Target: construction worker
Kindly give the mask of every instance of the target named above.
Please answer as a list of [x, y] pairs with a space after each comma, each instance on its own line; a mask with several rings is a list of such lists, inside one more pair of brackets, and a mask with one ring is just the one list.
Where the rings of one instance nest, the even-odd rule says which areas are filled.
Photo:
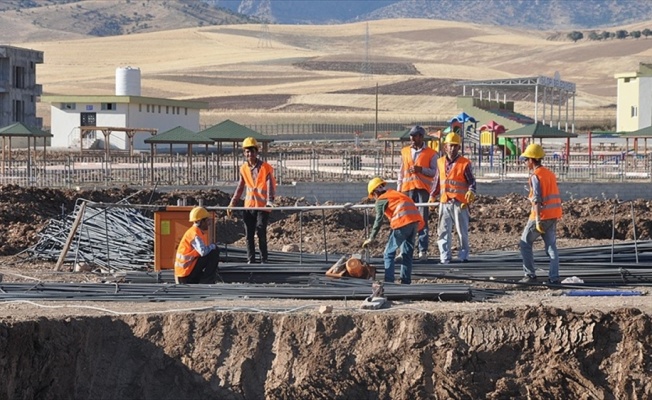
[[[424, 140], [426, 132], [423, 127], [416, 125], [409, 132], [411, 145], [404, 147], [401, 151], [401, 167], [398, 174], [397, 185], [398, 190], [408, 196], [416, 203], [428, 203], [429, 195], [437, 168], [437, 153], [431, 148], [427, 146]], [[429, 240], [428, 220], [429, 216], [429, 211], [428, 207], [421, 207], [420, 210], [422, 217], [426, 223], [424, 228], [418, 232], [418, 247], [419, 253], [418, 258], [421, 260], [427, 260]]]
[[386, 188], [386, 182], [378, 177], [374, 177], [368, 184], [368, 197], [376, 199], [376, 218], [369, 237], [363, 242], [362, 247], [366, 248], [375, 240], [385, 215], [390, 222], [391, 231], [384, 252], [385, 282], [394, 282], [395, 268], [395, 256], [399, 247], [403, 255], [401, 260], [400, 281], [404, 284], [410, 284], [414, 246], [414, 242], [418, 231], [424, 228], [425, 223], [413, 200], [404, 194], [395, 190]]
[[438, 173], [435, 177], [429, 201], [434, 203], [439, 195], [439, 209], [438, 242], [441, 264], [447, 264], [451, 262], [452, 256], [452, 229], [454, 223], [460, 245], [458, 257], [461, 262], [467, 262], [470, 253], [468, 237], [469, 213], [469, 205], [475, 201], [476, 182], [470, 160], [460, 155], [461, 138], [457, 133], [451, 132], [446, 137], [444, 141], [445, 155], [439, 158], [437, 162]]
[[247, 245], [247, 257], [249, 265], [256, 262], [254, 236], [258, 236], [261, 262], [268, 263], [267, 228], [271, 210], [263, 210], [259, 208], [274, 207], [276, 184], [272, 166], [258, 158], [259, 150], [258, 143], [254, 137], [247, 137], [241, 142], [246, 162], [240, 167], [240, 177], [238, 185], [227, 209], [227, 214], [230, 218], [232, 214], [231, 207], [235, 207], [246, 186], [244, 207], [258, 209], [244, 210], [243, 215]]
[[552, 284], [559, 284], [559, 256], [556, 244], [556, 227], [557, 221], [562, 215], [561, 199], [555, 174], [540, 164], [546, 154], [540, 144], [530, 144], [520, 156], [525, 161], [530, 172], [529, 182], [530, 190], [528, 197], [531, 203], [531, 210], [528, 221], [521, 236], [520, 243], [520, 251], [523, 262], [524, 278], [519, 282], [526, 283], [533, 283], [537, 281], [534, 263], [533, 250], [533, 243], [539, 236], [543, 238], [546, 252], [550, 258], [548, 277], [548, 282]]
[[206, 209], [202, 207], [195, 207], [190, 211], [189, 221], [194, 223], [184, 234], [177, 248], [174, 271], [176, 283], [187, 284], [192, 284], [201, 283], [212, 284], [216, 282], [216, 275], [218, 270], [219, 254], [219, 250], [216, 243], [208, 244], [208, 240], [206, 235], [209, 225], [209, 219], [210, 215]]

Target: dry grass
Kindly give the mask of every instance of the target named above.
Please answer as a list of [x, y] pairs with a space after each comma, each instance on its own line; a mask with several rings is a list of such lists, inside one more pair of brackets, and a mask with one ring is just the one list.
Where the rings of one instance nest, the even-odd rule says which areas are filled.
[[[367, 57], [365, 45], [366, 23], [339, 25], [305, 26], [269, 25], [271, 47], [261, 39], [262, 27], [255, 25], [216, 26], [113, 37], [35, 42], [16, 44], [45, 52], [45, 63], [38, 66], [38, 79], [47, 94], [113, 94], [115, 69], [127, 65], [140, 67], [142, 75], [142, 95], [186, 99], [228, 96], [272, 94], [290, 95], [288, 104], [362, 108], [370, 111], [349, 113], [348, 118], [368, 120], [374, 116], [375, 96], [371, 94], [339, 95], [331, 92], [392, 84], [416, 78], [408, 75], [381, 75], [365, 76], [361, 73], [363, 61], [413, 63], [423, 78], [442, 78], [472, 80], [540, 75], [551, 76], [558, 70], [562, 79], [577, 83], [578, 94], [576, 104], [578, 114], [605, 113], [605, 108], [616, 102], [616, 73], [637, 70], [639, 62], [646, 60], [652, 52], [647, 39], [598, 42], [582, 41], [577, 43], [544, 40], [551, 32], [534, 32], [467, 24], [462, 27], [455, 23], [429, 20], [387, 20], [369, 22], [370, 45]], [[458, 112], [454, 97], [442, 97], [429, 93], [406, 96], [397, 93], [379, 98], [380, 119], [392, 120], [407, 117], [414, 119], [450, 118]], [[360, 62], [360, 71], [308, 71], [294, 65], [307, 60]], [[202, 124], [210, 124], [215, 117], [270, 113], [269, 119], [279, 119], [279, 112], [260, 110], [231, 112], [204, 112]], [[290, 114], [291, 119], [339, 119], [347, 112], [338, 111], [335, 116], [307, 111], [303, 117], [299, 111]], [[531, 106], [526, 103], [523, 108], [517, 103], [517, 111], [531, 113]], [[48, 105], [40, 105], [39, 115], [48, 115]]]

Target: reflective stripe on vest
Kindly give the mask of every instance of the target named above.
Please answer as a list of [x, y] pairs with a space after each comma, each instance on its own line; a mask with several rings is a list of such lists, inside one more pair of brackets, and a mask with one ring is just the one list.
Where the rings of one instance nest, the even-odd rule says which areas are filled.
[[267, 183], [268, 176], [271, 176], [271, 184], [275, 186], [275, 181], [273, 177], [273, 168], [266, 162], [261, 162], [261, 165], [255, 182], [254, 180], [251, 171], [247, 163], [243, 164], [240, 169], [241, 175], [245, 181], [246, 191], [244, 202], [244, 207], [265, 207], [268, 198]]
[[[554, 173], [545, 167], [538, 167], [534, 170], [533, 174], [537, 176], [541, 189], [542, 204], [539, 207], [539, 219], [541, 220], [561, 218], [562, 214], [562, 205], [561, 198]], [[533, 220], [537, 218], [533, 207], [529, 218]], [[530, 187], [529, 199], [533, 199], [533, 192], [530, 179], [529, 181]]]
[[384, 199], [388, 200], [388, 204], [385, 210], [385, 214], [390, 222], [390, 227], [393, 229], [398, 229], [414, 222], [418, 222], [418, 230], [422, 230], [425, 226], [425, 223], [420, 212], [411, 199], [404, 194], [392, 189], [389, 189], [377, 199]]
[[468, 203], [465, 197], [466, 192], [469, 190], [469, 184], [466, 180], [464, 174], [467, 167], [470, 163], [470, 161], [464, 157], [459, 156], [452, 165], [451, 169], [447, 175], [446, 172], [446, 163], [447, 159], [445, 156], [438, 159], [437, 164], [438, 166], [440, 186], [440, 203], [447, 203], [450, 199], [454, 199], [462, 203]]
[[406, 147], [401, 150], [402, 160], [402, 179], [400, 191], [405, 192], [409, 190], [422, 189], [430, 191], [433, 183], [433, 177], [428, 177], [421, 173], [410, 173], [409, 168], [415, 165], [420, 166], [423, 168], [430, 168], [430, 161], [436, 154], [431, 148], [427, 147], [423, 148], [417, 157], [415, 161], [412, 160], [411, 147]]
[[192, 246], [192, 242], [198, 235], [206, 244], [207, 240], [205, 235], [197, 225], [193, 224], [184, 234], [177, 249], [174, 268], [175, 276], [180, 277], [186, 277], [192, 272], [200, 255]]

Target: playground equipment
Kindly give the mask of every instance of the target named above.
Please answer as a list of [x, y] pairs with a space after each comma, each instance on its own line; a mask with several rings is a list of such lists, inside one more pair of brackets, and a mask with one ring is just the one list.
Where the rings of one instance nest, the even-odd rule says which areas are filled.
[[502, 152], [503, 158], [508, 157], [518, 157], [520, 154], [520, 150], [516, 144], [509, 138], [504, 138], [497, 135], [499, 135], [506, 132], [506, 128], [502, 125], [492, 120], [480, 127], [480, 143], [481, 147], [488, 146], [489, 150], [490, 166], [493, 166], [493, 162], [494, 146], [497, 145]]

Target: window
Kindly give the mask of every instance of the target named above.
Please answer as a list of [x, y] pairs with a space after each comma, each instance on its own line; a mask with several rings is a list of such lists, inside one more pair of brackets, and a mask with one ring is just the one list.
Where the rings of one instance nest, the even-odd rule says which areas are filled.
[[188, 110], [186, 106], [185, 111], [185, 115], [188, 115]]
[[101, 110], [116, 110], [116, 103], [101, 103]]
[[166, 114], [169, 114], [169, 106], [166, 106]]
[[75, 110], [76, 108], [76, 103], [61, 103], [61, 107], [59, 107], [63, 110]]
[[142, 104], [139, 104], [138, 107], [138, 111], [141, 112], [142, 112]]
[[149, 113], [150, 111], [150, 106], [148, 103], [146, 106], [146, 112]]
[[12, 115], [15, 122], [24, 122], [24, 113], [25, 109], [24, 102], [20, 100], [14, 100], [13, 103], [13, 111]]
[[160, 115], [161, 111], [161, 107], [159, 104], [158, 108], [158, 112]]
[[16, 66], [14, 69], [14, 87], [17, 88], [25, 88], [25, 69], [24, 67]]
[[637, 106], [632, 106], [631, 109], [631, 117], [637, 117], [638, 115], [638, 110]]

